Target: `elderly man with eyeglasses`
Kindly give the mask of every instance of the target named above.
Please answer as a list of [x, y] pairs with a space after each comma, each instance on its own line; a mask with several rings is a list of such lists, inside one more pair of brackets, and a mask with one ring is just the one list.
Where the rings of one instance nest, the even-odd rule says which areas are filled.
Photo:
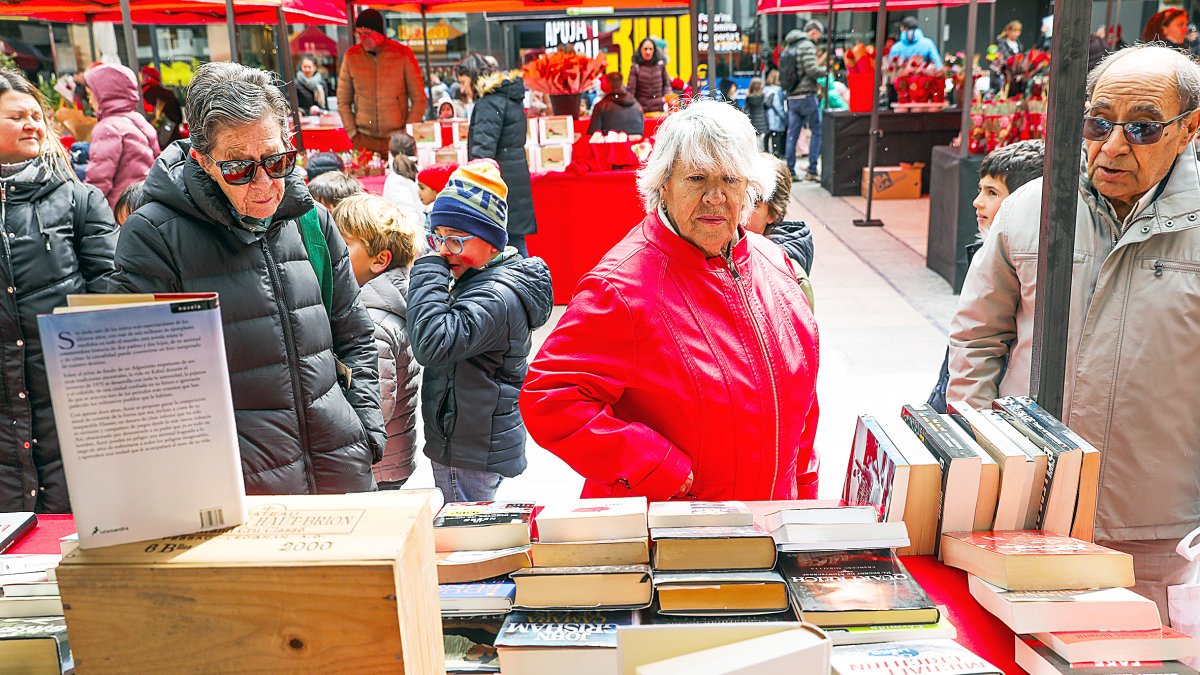
[[230, 62], [212, 62], [197, 68], [186, 105], [191, 138], [168, 146], [151, 169], [142, 192], [146, 203], [126, 220], [117, 244], [116, 269], [108, 288], [113, 293], [219, 292], [228, 370], [246, 490], [252, 494], [346, 493], [374, 490], [371, 464], [381, 459], [386, 437], [380, 407], [377, 353], [373, 339], [374, 325], [361, 302], [346, 244], [325, 208], [317, 206], [295, 170], [295, 150], [290, 147], [287, 131], [288, 106], [271, 74]]
[[[1112, 54], [1089, 74], [1084, 115], [1085, 168], [1079, 182], [1068, 337], [1064, 421], [1103, 453], [1095, 531], [1096, 541], [1134, 554], [1137, 591], [1155, 600], [1166, 619], [1167, 586], [1195, 581], [1198, 567], [1174, 553], [1175, 543], [1200, 523], [1200, 359], [1196, 354], [1200, 329], [1200, 168], [1193, 140], [1200, 122], [1200, 66], [1177, 50], [1141, 44]], [[1029, 394], [1042, 180], [1037, 179], [1019, 189], [1004, 202], [968, 274], [950, 333], [950, 382], [946, 398], [986, 407], [997, 396]]]

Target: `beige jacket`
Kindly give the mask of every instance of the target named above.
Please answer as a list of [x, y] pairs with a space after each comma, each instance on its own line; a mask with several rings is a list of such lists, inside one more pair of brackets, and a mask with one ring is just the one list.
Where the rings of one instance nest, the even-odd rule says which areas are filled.
[[352, 138], [357, 134], [366, 135], [386, 153], [391, 133], [404, 129], [406, 124], [421, 121], [426, 113], [427, 99], [418, 62], [411, 49], [391, 39], [385, 41], [376, 54], [369, 53], [360, 45], [353, 45], [345, 54], [341, 64], [337, 89], [338, 110], [347, 133]]
[[[1122, 237], [1109, 205], [1097, 197], [1086, 180], [1081, 181], [1074, 253], [1063, 421], [1102, 451], [1096, 535], [1097, 540], [1156, 540], [1180, 538], [1200, 523], [1200, 316], [1200, 171], [1194, 146], [1187, 147], [1163, 185], [1132, 214]], [[1019, 189], [1005, 201], [967, 276], [950, 333], [950, 379], [946, 398], [984, 407], [996, 396], [1028, 394], [1029, 386], [1042, 181], [1036, 180]], [[1003, 380], [997, 383], [1005, 354], [1010, 356]]]

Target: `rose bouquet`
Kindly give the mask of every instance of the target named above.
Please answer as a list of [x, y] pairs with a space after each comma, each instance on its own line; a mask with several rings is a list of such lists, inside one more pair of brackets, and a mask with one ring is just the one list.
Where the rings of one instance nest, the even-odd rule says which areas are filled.
[[583, 93], [594, 80], [602, 76], [606, 69], [606, 61], [600, 58], [592, 59], [574, 52], [568, 47], [560, 47], [559, 51], [551, 54], [544, 54], [526, 64], [523, 68], [523, 79], [529, 89], [555, 95], [570, 95]]

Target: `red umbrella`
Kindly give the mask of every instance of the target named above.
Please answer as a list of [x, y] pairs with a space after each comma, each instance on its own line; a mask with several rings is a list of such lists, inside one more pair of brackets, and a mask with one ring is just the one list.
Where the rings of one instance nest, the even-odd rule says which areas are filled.
[[290, 48], [293, 55], [308, 54], [337, 58], [340, 54], [338, 43], [316, 27], [307, 27], [303, 32], [290, 39]]

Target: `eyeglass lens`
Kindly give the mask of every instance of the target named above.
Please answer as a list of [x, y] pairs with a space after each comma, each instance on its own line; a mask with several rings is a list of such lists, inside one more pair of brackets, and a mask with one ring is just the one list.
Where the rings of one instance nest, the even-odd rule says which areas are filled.
[[295, 167], [296, 151], [290, 151], [269, 156], [260, 162], [250, 160], [236, 160], [217, 162], [225, 182], [231, 185], [240, 185], [248, 183], [253, 180], [259, 166], [261, 164], [269, 177], [276, 179], [283, 178], [291, 174]]
[[1104, 119], [1091, 117], [1085, 117], [1083, 131], [1084, 139], [1094, 141], [1103, 141], [1109, 137], [1116, 126], [1121, 126], [1127, 141], [1132, 144], [1152, 144], [1158, 142], [1162, 136], [1165, 123], [1159, 122], [1133, 122], [1120, 125]]
[[461, 254], [464, 249], [464, 237], [452, 236], [442, 237], [430, 232], [427, 236], [428, 242], [432, 250], [436, 251], [440, 250], [442, 245], [444, 244], [448, 252], [454, 255]]

